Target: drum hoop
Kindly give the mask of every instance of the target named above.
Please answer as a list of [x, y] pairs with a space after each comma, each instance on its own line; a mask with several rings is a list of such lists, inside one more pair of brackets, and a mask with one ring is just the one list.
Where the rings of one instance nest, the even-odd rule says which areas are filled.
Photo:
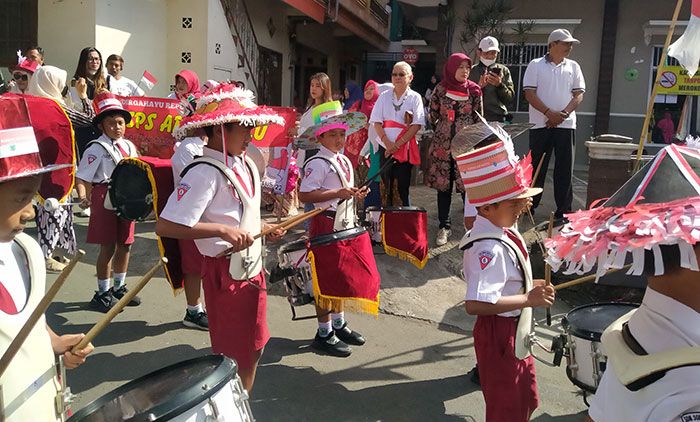
[[[208, 375], [179, 393], [169, 397], [168, 401], [149, 409], [147, 413], [155, 416], [157, 420], [161, 419], [166, 420], [179, 415], [192, 408], [197, 404], [214, 395], [232, 380], [237, 374], [237, 365], [235, 361], [222, 355], [208, 355], [183, 361], [162, 368], [127, 383], [98, 398], [81, 409], [69, 418], [67, 422], [78, 422], [102, 407], [106, 403], [124, 394], [153, 376], [185, 367], [194, 362], [210, 361], [217, 364], [216, 368]], [[206, 391], [201, 388], [205, 384], [209, 387]]]
[[[306, 245], [308, 240], [303, 238], [294, 241], [283, 244], [279, 247], [278, 251], [278, 255], [291, 252], [295, 252], [307, 249]], [[299, 248], [296, 248], [298, 244]]]
[[[566, 329], [568, 333], [575, 337], [590, 341], [600, 342], [602, 333], [596, 333], [586, 329], [577, 326], [571, 323], [570, 315], [571, 315], [582, 309], [589, 308], [596, 306], [604, 306], [613, 305], [621, 307], [639, 308], [639, 304], [628, 302], [597, 302], [595, 303], [587, 304], [576, 307], [569, 311], [564, 318], [567, 326]], [[630, 308], [626, 311], [632, 310]]]
[[425, 213], [427, 212], [425, 208], [421, 207], [413, 206], [401, 206], [397, 207], [383, 207], [382, 210], [384, 212], [416, 212]]
[[322, 246], [332, 243], [343, 240], [348, 240], [356, 238], [367, 232], [365, 228], [360, 226], [352, 228], [327, 234], [315, 237], [310, 239], [310, 244], [311, 248], [315, 247]]
[[[155, 180], [151, 170], [150, 166], [147, 162], [135, 157], [128, 157], [121, 160], [116, 166], [108, 185], [108, 193], [111, 202], [115, 209], [115, 213], [121, 218], [132, 221], [145, 221], [151, 213], [155, 211], [155, 204], [157, 204], [157, 192], [154, 191]], [[115, 177], [119, 178], [120, 173], [130, 166], [134, 166], [144, 172], [151, 188], [151, 195], [153, 195], [152, 209], [145, 214], [134, 217], [125, 215], [121, 208], [127, 204], [122, 202], [118, 207], [117, 203], [116, 196], [112, 188]], [[142, 198], [145, 203], [147, 198]]]

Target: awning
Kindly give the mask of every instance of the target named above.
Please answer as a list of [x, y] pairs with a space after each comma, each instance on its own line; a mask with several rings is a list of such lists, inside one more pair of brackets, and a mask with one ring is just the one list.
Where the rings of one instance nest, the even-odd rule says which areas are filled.
[[314, 0], [283, 0], [283, 2], [291, 6], [310, 17], [314, 19], [317, 23], [323, 24], [325, 16], [325, 7]]

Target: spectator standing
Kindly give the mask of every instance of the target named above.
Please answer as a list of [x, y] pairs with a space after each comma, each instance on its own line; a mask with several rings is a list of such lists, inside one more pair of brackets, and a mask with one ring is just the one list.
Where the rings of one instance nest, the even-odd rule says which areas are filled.
[[661, 131], [664, 144], [672, 144], [675, 138], [676, 133], [676, 129], [670, 112], [666, 111], [663, 118], [656, 124], [657, 128]]
[[[437, 197], [439, 228], [436, 240], [438, 247], [446, 244], [451, 234], [451, 224], [450, 213], [452, 194], [455, 187], [460, 194], [464, 195], [464, 189], [457, 165], [451, 152], [451, 142], [456, 133], [466, 126], [476, 123], [479, 119], [476, 113], [482, 109], [482, 93], [477, 83], [468, 79], [472, 63], [469, 57], [461, 53], [455, 53], [450, 56], [444, 67], [443, 79], [436, 87], [431, 96], [429, 119], [435, 128], [432, 142], [429, 149], [429, 163], [426, 174], [426, 184], [437, 190]], [[470, 207], [474, 218], [476, 215], [476, 208]]]
[[498, 39], [488, 36], [480, 41], [477, 51], [479, 62], [472, 67], [469, 77], [470, 80], [479, 84], [483, 94], [483, 100], [484, 116], [487, 121], [491, 122], [493, 121], [503, 123], [507, 121], [509, 116], [508, 109], [512, 102], [514, 95], [514, 87], [510, 72], [507, 66], [497, 63], [497, 57], [500, 51]]
[[[548, 53], [543, 57], [532, 60], [526, 70], [523, 80], [524, 95], [529, 104], [529, 122], [535, 125], [530, 131], [530, 146], [533, 164], [536, 168], [545, 153], [541, 170], [535, 183], [535, 187], [544, 187], [550, 157], [555, 154], [554, 176], [554, 196], [556, 204], [555, 218], [560, 218], [566, 213], [571, 211], [573, 199], [572, 184], [576, 121], [575, 110], [582, 101], [585, 90], [584, 76], [578, 63], [567, 58], [570, 54], [574, 44], [580, 43], [567, 29], [555, 29], [548, 37]], [[542, 194], [533, 197], [533, 211], [539, 204]]]
[[106, 66], [108, 74], [106, 78], [106, 83], [110, 92], [120, 96], [143, 96], [145, 93], [134, 81], [122, 75], [124, 64], [124, 60], [121, 55], [113, 54], [107, 58]]
[[103, 70], [103, 65], [101, 53], [95, 47], [87, 47], [81, 50], [77, 67], [73, 77], [75, 83], [71, 80], [71, 88], [68, 92], [68, 99], [75, 109], [82, 110], [85, 99], [79, 96], [75, 86], [82, 78], [87, 85], [87, 99], [92, 100], [97, 93], [107, 88]]
[[37, 62], [40, 66], [44, 64], [44, 51], [41, 47], [37, 46], [33, 46], [24, 51], [24, 55], [26, 58]]
[[21, 58], [21, 60], [14, 68], [12, 75], [14, 81], [9, 92], [17, 94], [25, 94], [29, 85], [31, 79], [38, 66], [38, 62], [25, 58]]

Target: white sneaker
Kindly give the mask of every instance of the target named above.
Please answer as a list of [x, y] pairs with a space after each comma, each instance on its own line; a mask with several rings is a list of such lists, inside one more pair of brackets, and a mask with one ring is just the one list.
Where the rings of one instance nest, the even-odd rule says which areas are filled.
[[452, 233], [450, 229], [441, 228], [438, 232], [436, 240], [436, 244], [437, 246], [441, 246], [445, 245], [448, 241], [448, 239], [451, 234]]

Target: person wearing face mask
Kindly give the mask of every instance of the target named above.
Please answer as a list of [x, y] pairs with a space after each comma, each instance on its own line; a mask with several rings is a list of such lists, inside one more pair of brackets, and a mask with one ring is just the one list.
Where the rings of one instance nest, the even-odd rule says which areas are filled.
[[503, 123], [509, 119], [508, 107], [511, 105], [514, 95], [514, 85], [508, 67], [502, 64], [496, 63], [498, 53], [500, 52], [498, 40], [491, 36], [487, 36], [480, 41], [477, 51], [478, 62], [472, 68], [469, 77], [471, 81], [478, 83], [482, 90], [483, 96], [484, 117], [489, 122], [494, 121]]

